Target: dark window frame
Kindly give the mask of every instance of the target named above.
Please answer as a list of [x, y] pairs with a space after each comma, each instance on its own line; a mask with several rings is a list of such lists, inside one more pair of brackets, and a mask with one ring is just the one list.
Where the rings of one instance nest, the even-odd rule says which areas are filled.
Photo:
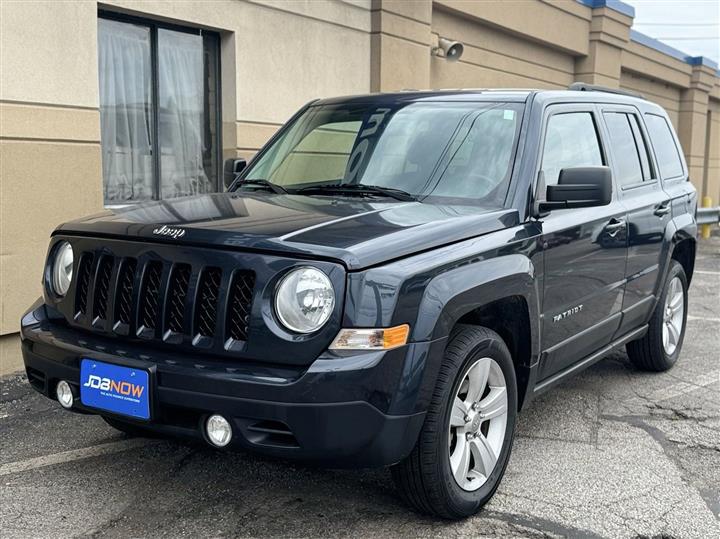
[[[614, 180], [620, 192], [628, 191], [643, 187], [658, 186], [661, 180], [659, 171], [659, 167], [652, 147], [649, 133], [647, 127], [644, 122], [643, 113], [634, 106], [628, 105], [605, 104], [600, 106], [600, 114], [602, 117], [604, 134], [608, 139], [608, 144], [610, 135], [609, 127], [605, 118], [605, 113], [620, 113], [629, 116], [634, 116], [640, 132], [641, 139], [644, 144], [650, 169], [650, 178], [636, 183], [624, 185], [620, 185]], [[642, 159], [640, 155], [633, 123], [628, 119], [631, 129], [640, 161], [642, 171]], [[612, 155], [609, 162], [614, 163]]]
[[[643, 183], [657, 181], [658, 177], [656, 169], [651, 158], [648, 140], [641, 126], [639, 116], [634, 113], [627, 113], [628, 120], [630, 124], [633, 135], [640, 160], [643, 179]], [[643, 155], [645, 159], [643, 161]]]
[[[624, 191], [643, 186], [652, 185], [658, 180], [655, 173], [656, 167], [652, 161], [646, 137], [643, 132], [637, 112], [633, 109], [627, 108], [602, 108], [603, 123], [609, 139], [609, 144], [611, 144], [612, 135], [610, 125], [606, 116], [612, 114], [622, 115], [629, 128], [632, 137], [638, 164], [640, 168], [641, 181], [626, 184], [622, 184], [617, 177], [616, 182], [619, 188]], [[618, 155], [614, 151], [611, 157], [611, 161], [614, 167], [617, 166]], [[642, 148], [644, 148], [647, 163], [643, 163], [642, 152]], [[634, 116], [635, 124], [631, 121]], [[640, 136], [640, 143], [637, 141]]]
[[[689, 174], [682, 156], [681, 148], [678, 143], [677, 135], [673, 126], [668, 117], [656, 112], [643, 112], [643, 122], [645, 122], [647, 116], [653, 116], [663, 120], [670, 134], [681, 169], [681, 174], [664, 178], [660, 170], [659, 161], [656, 152], [655, 143], [653, 142], [652, 137], [648, 136], [656, 163], [658, 163], [657, 170], [657, 176], [663, 183], [668, 182], [672, 182], [689, 181]], [[646, 124], [647, 131], [649, 136], [649, 129]]]
[[[158, 69], [158, 30], [162, 29], [185, 33], [193, 35], [210, 36], [216, 40], [216, 52], [215, 59], [217, 72], [215, 79], [214, 90], [217, 97], [215, 121], [215, 129], [217, 141], [217, 146], [214, 150], [217, 167], [213, 181], [215, 192], [219, 192], [224, 189], [223, 178], [222, 103], [222, 90], [221, 75], [222, 71], [220, 46], [222, 38], [218, 32], [203, 29], [199, 27], [184, 26], [157, 20], [104, 9], [98, 9], [98, 18], [148, 27], [150, 29], [151, 63], [152, 133], [151, 149], [153, 156], [152, 162], [153, 174], [153, 193], [152, 200], [161, 200], [161, 165], [159, 97], [160, 95]], [[133, 204], [140, 201], [128, 201]]]
[[[546, 193], [537, 193], [539, 173], [543, 170], [543, 163], [548, 126], [550, 121], [553, 116], [578, 113], [586, 113], [590, 115], [593, 125], [601, 157], [602, 166], [608, 166], [608, 154], [606, 146], [606, 142], [601, 131], [598, 116], [599, 112], [593, 103], [554, 103], [547, 106], [543, 114], [541, 126], [541, 139], [538, 151], [535, 168], [533, 191], [535, 195], [534, 199], [544, 201]], [[544, 188], [547, 186], [546, 179]]]

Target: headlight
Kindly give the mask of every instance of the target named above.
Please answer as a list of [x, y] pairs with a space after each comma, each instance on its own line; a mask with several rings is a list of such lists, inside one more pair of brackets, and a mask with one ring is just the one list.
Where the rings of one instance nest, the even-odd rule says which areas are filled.
[[72, 246], [67, 242], [63, 240], [55, 249], [51, 269], [51, 281], [53, 292], [58, 296], [64, 296], [68, 290], [73, 277], [73, 264], [74, 256]]
[[335, 296], [332, 284], [327, 275], [318, 269], [310, 267], [303, 267], [292, 271], [282, 279], [277, 289], [275, 297], [275, 311], [282, 324], [289, 330], [299, 333], [310, 333], [319, 329], [327, 322], [333, 311]]

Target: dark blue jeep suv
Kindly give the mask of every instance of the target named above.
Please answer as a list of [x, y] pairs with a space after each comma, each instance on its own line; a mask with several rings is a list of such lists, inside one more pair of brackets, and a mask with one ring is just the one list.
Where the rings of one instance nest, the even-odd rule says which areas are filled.
[[31, 386], [71, 411], [101, 415], [111, 426], [133, 435], [154, 432], [198, 437], [217, 447], [240, 447], [286, 458], [308, 459], [329, 466], [390, 466], [401, 495], [417, 510], [452, 519], [474, 514], [493, 495], [508, 463], [518, 412], [537, 395], [624, 345], [637, 368], [658, 371], [670, 369], [680, 356], [687, 313], [687, 292], [694, 266], [697, 198], [676, 136], [663, 109], [639, 96], [578, 84], [567, 91], [494, 90], [411, 92], [326, 99], [307, 104], [275, 135], [249, 165], [239, 158], [226, 163], [227, 192], [126, 207], [61, 225], [52, 233], [44, 276], [44, 294], [22, 318], [22, 350]]

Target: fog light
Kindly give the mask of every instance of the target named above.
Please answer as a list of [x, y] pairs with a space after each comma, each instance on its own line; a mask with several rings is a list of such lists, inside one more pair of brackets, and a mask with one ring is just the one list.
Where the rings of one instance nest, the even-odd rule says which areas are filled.
[[56, 393], [57, 399], [61, 406], [67, 409], [72, 408], [74, 402], [74, 398], [72, 390], [68, 382], [62, 380], [57, 383], [56, 389]]
[[232, 437], [232, 429], [230, 424], [222, 415], [211, 415], [206, 422], [206, 434], [209, 441], [214, 445], [218, 447], [224, 447], [229, 443]]

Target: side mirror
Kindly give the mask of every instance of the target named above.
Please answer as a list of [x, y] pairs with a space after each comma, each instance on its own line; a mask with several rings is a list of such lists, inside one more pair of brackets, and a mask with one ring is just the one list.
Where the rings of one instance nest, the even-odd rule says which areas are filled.
[[225, 187], [228, 188], [234, 182], [237, 177], [247, 165], [247, 161], [243, 158], [234, 158], [225, 160], [223, 173], [224, 183]]
[[612, 178], [610, 168], [603, 166], [579, 167], [561, 169], [557, 185], [547, 185], [546, 201], [540, 201], [538, 205], [540, 212], [546, 212], [554, 209], [577, 208], [600, 206], [609, 204], [612, 199]]

